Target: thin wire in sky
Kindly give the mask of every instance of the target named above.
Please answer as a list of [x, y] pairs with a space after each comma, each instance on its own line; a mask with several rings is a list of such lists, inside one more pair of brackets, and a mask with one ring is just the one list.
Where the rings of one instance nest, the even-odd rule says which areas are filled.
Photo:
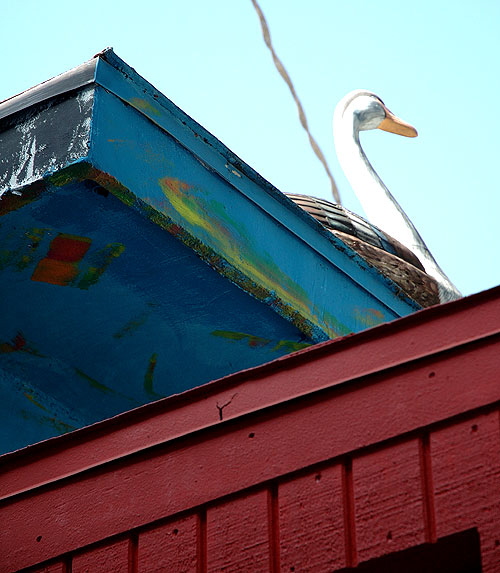
[[325, 169], [331, 184], [331, 191], [336, 202], [341, 205], [340, 195], [337, 186], [329, 168], [328, 164], [319, 146], [310, 131], [305, 113], [290, 77], [281, 61], [278, 57], [272, 45], [269, 28], [264, 15], [259, 5], [256, 0], [251, 0], [260, 20], [264, 40], [271, 53], [275, 65], [278, 71], [288, 86], [298, 109], [300, 122], [308, 136], [311, 147], [318, 158], [323, 165]]

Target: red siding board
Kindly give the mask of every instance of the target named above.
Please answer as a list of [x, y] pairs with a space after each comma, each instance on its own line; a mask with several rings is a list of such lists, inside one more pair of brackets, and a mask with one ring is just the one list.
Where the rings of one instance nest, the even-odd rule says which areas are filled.
[[[485, 573], [500, 572], [500, 459], [499, 446], [500, 288], [487, 294], [420, 313], [415, 316], [242, 373], [73, 434], [2, 458], [0, 514], [0, 573], [30, 567], [61, 573], [71, 561], [73, 573], [86, 570], [173, 571], [331, 571], [470, 528], [479, 528]], [[216, 405], [228, 402], [222, 423]]]
[[499, 418], [498, 411], [434, 432], [431, 437], [431, 449], [435, 498], [437, 535], [440, 537], [467, 529], [473, 526], [477, 527], [480, 535], [483, 566], [484, 573], [498, 573], [500, 569], [500, 445]]
[[93, 573], [97, 571], [103, 571], [117, 573], [128, 573], [129, 569], [129, 540], [123, 540], [97, 548], [94, 548], [78, 554], [73, 557], [72, 562], [71, 573]]
[[279, 522], [281, 569], [283, 573], [293, 571], [307, 573], [315, 573], [319, 571], [332, 571], [346, 566], [345, 549], [342, 481], [340, 464], [332, 467], [327, 467], [283, 483], [279, 487]]
[[231, 500], [208, 509], [207, 514], [207, 573], [231, 572], [238, 573], [245, 571], [268, 571], [270, 567], [270, 537], [269, 494], [266, 490], [255, 493]]
[[[171, 447], [156, 449], [102, 468], [100, 472], [84, 473], [76, 478], [62, 480], [57, 487], [33, 491], [29, 497], [21, 497], [3, 509], [5, 526], [0, 534], [0, 547], [17, 539], [18, 543], [9, 553], [9, 559], [28, 565], [61, 553], [193, 507], [356, 449], [398, 436], [402, 433], [467, 410], [468, 405], [482, 406], [485, 399], [500, 398], [500, 386], [491, 379], [491, 348], [477, 348], [473, 354], [463, 352], [452, 360], [444, 359], [438, 364], [431, 362], [410, 371], [402, 368], [400, 372], [358, 385], [352, 390], [339, 393], [336, 389], [288, 404], [283, 408], [247, 418], [194, 435], [192, 440], [172, 443]], [[472, 376], [485, 380], [481, 387], [470, 389]], [[455, 386], [452, 395], [449, 390], [450, 378]], [[44, 543], [35, 542], [38, 535], [43, 535]]]
[[198, 569], [198, 547], [199, 519], [197, 515], [191, 515], [181, 519], [173, 521], [150, 530], [145, 531], [139, 535], [138, 552], [138, 573], [157, 573], [164, 572], [187, 573], [195, 573]]
[[412, 440], [407, 442], [389, 447], [353, 459], [353, 483], [358, 561], [366, 561], [381, 555], [399, 551], [425, 542], [422, 483], [418, 440]]

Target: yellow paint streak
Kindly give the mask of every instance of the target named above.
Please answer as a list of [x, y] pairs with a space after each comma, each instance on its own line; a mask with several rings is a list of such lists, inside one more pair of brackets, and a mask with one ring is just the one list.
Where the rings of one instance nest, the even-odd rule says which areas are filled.
[[142, 111], [151, 113], [157, 116], [161, 115], [161, 112], [147, 100], [137, 97], [132, 97], [129, 101], [132, 106]]
[[94, 379], [78, 368], [75, 367], [74, 369], [77, 374], [82, 378], [86, 380], [92, 388], [96, 389], [106, 394], [116, 394], [116, 392], [104, 384]]
[[[217, 216], [217, 212], [223, 214], [225, 209], [214, 201], [208, 206], [204, 206], [203, 201], [199, 196], [199, 189], [175, 178], [165, 177], [160, 180], [161, 189], [175, 210], [189, 226], [196, 227], [203, 230], [210, 238], [212, 247], [225, 258], [228, 262], [258, 285], [262, 286], [288, 304], [306, 318], [315, 324], [320, 325], [319, 317], [312, 312], [311, 303], [305, 290], [281, 271], [277, 265], [272, 261], [267, 253], [258, 253], [252, 245], [252, 239], [245, 229], [233, 222], [225, 215]], [[330, 329], [329, 335], [337, 336], [333, 329]], [[320, 328], [329, 329], [322, 322]]]
[[163, 178], [160, 183], [163, 191], [169, 200], [174, 209], [190, 224], [201, 228], [211, 235], [215, 230], [208, 217], [199, 211], [200, 209], [198, 201], [187, 193], [192, 187], [176, 178]]
[[[300, 319], [296, 322], [299, 327], [300, 320], [306, 320], [322, 329], [332, 339], [352, 332], [329, 312], [321, 311], [313, 304], [304, 288], [285, 274], [266, 251], [254, 246], [254, 232], [250, 231], [240, 222], [233, 221], [228, 214], [224, 205], [214, 200], [207, 202], [203, 196], [205, 192], [201, 189], [173, 177], [164, 177], [158, 181], [162, 191], [171, 206], [183, 220], [173, 217], [176, 224], [190, 232], [190, 227], [198, 228], [206, 235], [205, 243], [234, 268], [249, 279], [251, 283], [236, 281], [246, 290], [253, 293], [258, 298], [266, 301], [266, 296], [257, 296], [259, 289], [265, 290], [270, 298], [282, 302], [291, 309], [291, 317], [295, 312]], [[205, 240], [194, 231], [193, 235], [202, 242]], [[164, 213], [166, 206], [156, 206]]]

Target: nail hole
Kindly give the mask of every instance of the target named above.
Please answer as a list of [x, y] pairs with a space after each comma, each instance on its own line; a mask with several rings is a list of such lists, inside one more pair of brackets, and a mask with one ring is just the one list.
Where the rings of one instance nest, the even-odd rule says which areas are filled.
[[173, 529], [172, 533], [174, 534], [172, 535], [176, 535], [180, 532], [179, 531], [176, 527], [175, 529]]
[[291, 566], [290, 569], [291, 572], [295, 572], [295, 567], [293, 566]]
[[387, 540], [390, 541], [392, 540], [393, 536], [392, 537], [392, 533], [393, 532], [389, 531], [386, 536]]
[[428, 376], [429, 378], [433, 378], [435, 376], [435, 372], [434, 371], [430, 371], [432, 372], [429, 372]]
[[252, 438], [256, 435], [254, 434], [256, 433], [253, 432], [249, 433], [248, 437], [251, 438]]
[[473, 432], [477, 432], [478, 430], [478, 426], [477, 424], [473, 424], [471, 427], [471, 431]]
[[321, 477], [322, 477], [320, 473], [318, 473], [317, 475], [316, 473], [315, 480], [317, 484], [321, 479]]
[[36, 541], [39, 542], [42, 540], [42, 536], [40, 535], [36, 537]]

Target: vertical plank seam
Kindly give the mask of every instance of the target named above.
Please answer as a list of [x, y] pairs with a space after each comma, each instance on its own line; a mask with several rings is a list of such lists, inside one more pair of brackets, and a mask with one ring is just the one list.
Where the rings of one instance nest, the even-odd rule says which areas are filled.
[[437, 542], [436, 521], [434, 495], [434, 489], [432, 471], [432, 461], [430, 445], [430, 435], [426, 432], [419, 440], [419, 450], [420, 466], [421, 482], [423, 501], [423, 513], [424, 525], [425, 541], [431, 543]]
[[73, 560], [72, 555], [69, 555], [63, 559], [63, 565], [62, 569], [63, 573], [72, 573], [72, 562]]
[[129, 537], [128, 544], [128, 573], [138, 573], [138, 550], [139, 552], [138, 543], [138, 533], [131, 533]]
[[279, 498], [278, 483], [272, 483], [268, 488], [268, 524], [269, 546], [270, 570], [271, 573], [279, 573], [280, 569], [280, 542], [279, 519]]
[[207, 515], [206, 508], [201, 508], [197, 515], [197, 573], [206, 573], [208, 560], [207, 549]]
[[346, 567], [355, 567], [357, 563], [356, 529], [355, 518], [354, 493], [352, 465], [352, 460], [349, 458], [342, 463], [342, 488], [343, 504], [344, 526], [345, 551]]

